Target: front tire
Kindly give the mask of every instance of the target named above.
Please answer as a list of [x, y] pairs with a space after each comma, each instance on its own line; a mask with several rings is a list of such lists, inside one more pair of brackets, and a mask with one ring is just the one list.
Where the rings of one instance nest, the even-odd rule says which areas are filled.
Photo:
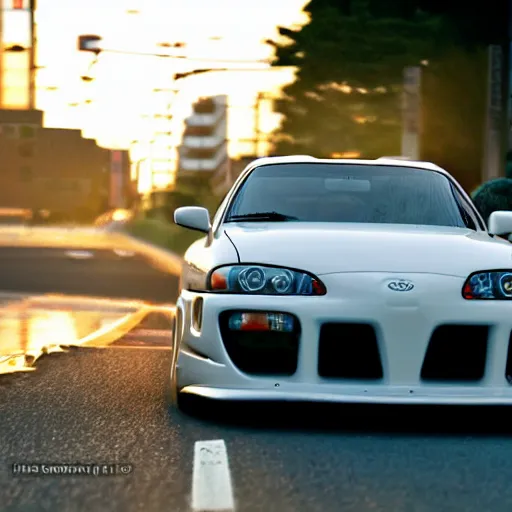
[[165, 394], [167, 403], [169, 407], [176, 408], [178, 407], [177, 373], [177, 361], [178, 357], [177, 338], [177, 317], [178, 313], [177, 311], [172, 324], [172, 331], [171, 348], [172, 346], [170, 372], [166, 381]]
[[197, 397], [189, 394], [178, 391], [176, 381], [171, 368], [171, 374], [167, 380], [166, 391], [166, 399], [168, 408], [171, 413], [172, 414], [178, 411], [189, 416], [198, 416], [199, 409]]
[[173, 320], [172, 329], [172, 339], [171, 341], [172, 351], [170, 371], [166, 384], [165, 392], [168, 409], [173, 412], [178, 411], [191, 416], [197, 416], [198, 409], [196, 397], [179, 391], [178, 382], [178, 369], [177, 365], [178, 361], [180, 340], [179, 335], [181, 331], [182, 323], [182, 317], [181, 310], [177, 309], [176, 313]]
[[176, 410], [178, 410], [185, 415], [198, 418], [202, 416], [202, 409], [199, 405], [200, 400], [196, 396], [185, 393], [179, 392], [177, 394]]

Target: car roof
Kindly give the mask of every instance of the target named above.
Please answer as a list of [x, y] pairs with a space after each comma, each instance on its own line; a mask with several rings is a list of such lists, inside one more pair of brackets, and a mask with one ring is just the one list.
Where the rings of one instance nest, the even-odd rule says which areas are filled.
[[255, 168], [264, 165], [268, 165], [284, 163], [314, 163], [337, 164], [347, 164], [380, 166], [388, 166], [390, 165], [403, 167], [416, 168], [438, 172], [451, 177], [448, 172], [435, 164], [423, 161], [407, 160], [390, 157], [383, 157], [376, 159], [321, 159], [306, 155], [293, 155], [289, 156], [282, 156], [264, 157], [256, 159], [247, 166], [241, 174], [242, 177]]

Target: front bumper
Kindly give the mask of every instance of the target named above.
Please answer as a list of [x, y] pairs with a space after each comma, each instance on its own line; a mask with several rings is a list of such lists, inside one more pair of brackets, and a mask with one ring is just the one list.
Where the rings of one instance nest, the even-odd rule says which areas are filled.
[[[183, 309], [184, 326], [177, 370], [178, 386], [181, 391], [211, 398], [233, 400], [280, 400], [354, 403], [503, 405], [512, 403], [512, 388], [507, 379], [507, 363], [512, 327], [512, 303], [501, 301], [465, 301], [460, 294], [464, 280], [456, 277], [422, 274], [395, 275], [376, 273], [333, 274], [321, 277], [329, 292], [324, 297], [276, 297], [200, 294], [204, 301], [202, 330], [198, 332], [192, 328], [191, 311], [193, 300], [199, 294], [183, 291], [179, 304]], [[224, 346], [219, 325], [219, 314], [232, 309], [288, 312], [296, 316], [302, 325], [296, 373], [289, 376], [254, 376], [243, 372], [233, 364]], [[318, 374], [319, 334], [322, 325], [329, 322], [357, 322], [371, 324], [375, 330], [384, 376], [380, 380], [326, 379]], [[425, 382], [421, 377], [421, 370], [432, 334], [442, 324], [483, 325], [489, 326], [483, 378], [474, 382]], [[383, 285], [394, 277], [409, 279], [415, 283], [414, 291], [405, 293], [393, 292]]]

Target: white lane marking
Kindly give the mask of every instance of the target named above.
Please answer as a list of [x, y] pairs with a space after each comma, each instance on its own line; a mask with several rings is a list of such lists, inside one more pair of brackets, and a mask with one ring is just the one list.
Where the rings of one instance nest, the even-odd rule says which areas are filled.
[[193, 475], [192, 484], [192, 509], [195, 511], [234, 511], [234, 500], [226, 446], [224, 440], [211, 440], [209, 441], [196, 441], [194, 447]]

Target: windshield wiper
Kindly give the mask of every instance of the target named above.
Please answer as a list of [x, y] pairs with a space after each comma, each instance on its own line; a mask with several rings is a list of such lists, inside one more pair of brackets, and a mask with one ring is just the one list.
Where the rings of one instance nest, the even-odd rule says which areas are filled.
[[287, 221], [298, 220], [297, 217], [287, 215], [276, 212], [258, 212], [256, 213], [252, 213], [240, 215], [233, 215], [227, 218], [225, 222], [240, 221], [255, 221], [253, 222], [262, 221], [268, 221], [272, 222]]

